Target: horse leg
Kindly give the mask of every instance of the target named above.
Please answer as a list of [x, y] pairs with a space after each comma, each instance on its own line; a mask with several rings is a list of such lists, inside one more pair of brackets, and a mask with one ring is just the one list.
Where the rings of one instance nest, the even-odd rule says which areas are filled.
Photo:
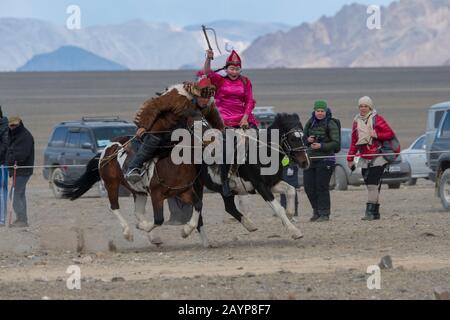
[[149, 240], [152, 244], [159, 245], [163, 243], [161, 239], [157, 234], [157, 230], [155, 230], [155, 225], [147, 220], [145, 216], [145, 208], [147, 200], [147, 194], [137, 194], [134, 196], [135, 202], [135, 215], [138, 221], [136, 228], [143, 231], [147, 232]]
[[276, 193], [285, 194], [286, 196], [286, 214], [290, 220], [291, 219], [292, 219], [295, 213], [295, 195], [296, 191], [295, 188], [284, 181], [281, 181], [273, 187], [271, 191], [272, 193]]
[[135, 210], [134, 212], [138, 222], [136, 226], [136, 228], [146, 232], [150, 232], [152, 225], [149, 221], [146, 220], [145, 214], [145, 210], [147, 199], [147, 195], [145, 194], [135, 194], [134, 197]]
[[261, 182], [259, 183], [256, 182], [253, 184], [258, 192], [282, 221], [283, 224], [287, 229], [293, 239], [299, 239], [303, 237], [302, 232], [296, 227], [292, 223], [287, 216], [285, 210], [264, 183]]
[[202, 206], [202, 201], [200, 197], [196, 196], [192, 189], [189, 191], [184, 193], [180, 195], [180, 197], [184, 202], [193, 204], [193, 213], [191, 218], [189, 222], [183, 226], [182, 233], [182, 238], [186, 238], [191, 234], [193, 230], [197, 228], [199, 222], [199, 218], [201, 214]]
[[134, 239], [133, 233], [128, 224], [121, 214], [119, 208], [119, 183], [114, 180], [109, 183], [105, 180], [105, 186], [107, 190], [109, 201], [111, 206], [110, 207], [111, 212], [117, 217], [121, 225], [123, 230], [123, 234], [126, 240], [132, 242]]
[[208, 248], [212, 247], [211, 246], [208, 239], [203, 222], [203, 218], [201, 213], [198, 220], [197, 230], [199, 234], [203, 247]]
[[149, 239], [152, 244], [158, 245], [162, 243], [157, 231], [157, 227], [161, 227], [164, 222], [164, 197], [162, 194], [160, 189], [154, 188], [151, 193], [152, 204], [153, 208], [154, 221], [149, 227]]
[[249, 217], [252, 216], [253, 216], [253, 214], [250, 208], [251, 207], [249, 204], [249, 196], [247, 195], [240, 195], [238, 196], [239, 204], [239, 211], [244, 212], [245, 216]]
[[246, 216], [241, 213], [236, 207], [234, 199], [234, 196], [228, 197], [226, 197], [222, 196], [224, 203], [226, 212], [230, 214], [232, 216], [244, 226], [249, 232], [253, 232], [257, 230], [257, 228], [253, 222]]

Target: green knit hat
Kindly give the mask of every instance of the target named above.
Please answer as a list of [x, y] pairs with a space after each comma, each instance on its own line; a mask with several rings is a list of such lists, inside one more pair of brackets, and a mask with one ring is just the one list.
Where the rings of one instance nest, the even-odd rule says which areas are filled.
[[327, 102], [323, 100], [317, 100], [316, 102], [315, 100], [314, 107], [314, 111], [316, 111], [320, 109], [322, 109], [326, 111], [328, 109]]

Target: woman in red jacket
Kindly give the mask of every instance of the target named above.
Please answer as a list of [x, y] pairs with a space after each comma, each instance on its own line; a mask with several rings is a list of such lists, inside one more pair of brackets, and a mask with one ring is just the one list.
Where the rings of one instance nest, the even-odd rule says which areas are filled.
[[379, 206], [379, 187], [384, 170], [388, 162], [380, 155], [376, 156], [375, 154], [380, 154], [380, 149], [383, 141], [391, 140], [395, 134], [383, 117], [376, 112], [372, 99], [366, 96], [359, 99], [359, 114], [354, 118], [352, 129], [352, 140], [347, 159], [349, 168], [354, 169], [354, 155], [361, 156], [358, 162], [358, 166], [362, 168], [362, 174], [368, 190], [368, 198], [364, 220], [376, 220], [380, 219]]

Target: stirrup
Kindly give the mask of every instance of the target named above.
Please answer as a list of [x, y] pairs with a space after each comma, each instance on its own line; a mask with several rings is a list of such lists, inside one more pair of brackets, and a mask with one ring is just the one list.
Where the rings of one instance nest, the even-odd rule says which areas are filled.
[[140, 168], [134, 168], [128, 172], [125, 177], [127, 181], [134, 183], [138, 182], [142, 179], [142, 175], [143, 175]]

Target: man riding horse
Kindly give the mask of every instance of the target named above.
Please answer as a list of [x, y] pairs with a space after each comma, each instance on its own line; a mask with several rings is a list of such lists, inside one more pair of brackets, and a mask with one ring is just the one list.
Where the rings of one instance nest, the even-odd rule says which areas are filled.
[[[204, 78], [195, 83], [186, 82], [181, 85], [177, 85], [168, 89], [166, 93], [158, 97], [145, 101], [136, 115], [134, 122], [138, 128], [136, 135], [143, 140], [142, 144], [129, 165], [129, 168], [125, 176], [130, 183], [137, 183], [142, 179], [144, 162], [145, 163], [153, 159], [159, 148], [167, 142], [162, 138], [161, 131], [172, 131], [177, 123], [173, 119], [179, 120], [186, 111], [198, 109], [213, 128], [220, 130], [224, 130], [224, 125], [221, 117], [214, 103], [215, 87], [208, 78]], [[158, 132], [152, 132], [156, 122], [158, 122]]]

